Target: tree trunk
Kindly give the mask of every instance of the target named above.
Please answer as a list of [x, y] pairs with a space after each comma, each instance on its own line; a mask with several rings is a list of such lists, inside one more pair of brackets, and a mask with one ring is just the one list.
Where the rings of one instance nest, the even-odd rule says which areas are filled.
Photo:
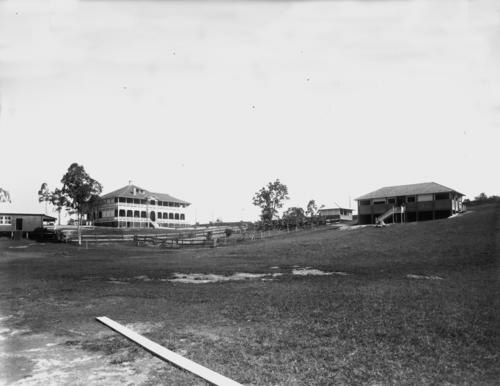
[[78, 236], [78, 244], [80, 245], [82, 244], [81, 233], [81, 214], [82, 213], [78, 212], [78, 226], [77, 230]]

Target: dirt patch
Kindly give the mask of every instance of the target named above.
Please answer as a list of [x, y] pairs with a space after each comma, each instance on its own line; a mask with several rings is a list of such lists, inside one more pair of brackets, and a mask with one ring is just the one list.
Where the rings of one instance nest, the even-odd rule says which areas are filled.
[[236, 273], [232, 275], [227, 276], [215, 274], [191, 273], [190, 274], [178, 273], [174, 273], [174, 279], [167, 279], [168, 281], [180, 283], [201, 284], [234, 281], [240, 281], [260, 279], [271, 279], [278, 276], [283, 275], [280, 273], [276, 273], [270, 274], [264, 273], [260, 274], [250, 273]]
[[346, 225], [342, 225], [337, 229], [341, 231], [350, 230], [354, 230], [361, 229], [367, 227], [373, 227], [373, 225], [369, 224], [367, 225], [352, 225], [354, 226]]
[[421, 275], [409, 274], [405, 276], [410, 279], [425, 280], [441, 280], [445, 279], [439, 276], [431, 275], [429, 276], [425, 275]]
[[346, 276], [350, 275], [349, 273], [337, 271], [323, 271], [318, 269], [314, 269], [309, 267], [304, 267], [306, 268], [301, 268], [293, 269], [292, 272], [293, 275], [306, 276], [316, 276], [335, 275]]
[[[6, 338], [4, 327], [4, 340], [0, 342], [0, 384], [18, 385], [63, 384], [81, 384], [104, 385], [137, 384], [146, 382], [148, 375], [148, 363], [139, 364], [134, 362], [120, 363], [115, 365], [111, 363], [113, 356], [104, 356], [99, 353], [90, 352], [81, 348], [77, 345], [67, 344], [69, 337], [56, 336], [51, 334], [13, 334], [11, 330]], [[150, 331], [154, 326], [139, 323], [130, 325], [138, 331]]]

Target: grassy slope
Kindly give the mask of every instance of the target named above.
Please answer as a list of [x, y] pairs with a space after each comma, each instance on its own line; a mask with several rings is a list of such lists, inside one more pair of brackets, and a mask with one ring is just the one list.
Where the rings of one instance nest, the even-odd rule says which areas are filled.
[[[164, 251], [132, 247], [82, 249], [63, 245], [34, 246], [24, 250], [11, 249], [0, 252], [0, 280], [1, 310], [17, 316], [9, 321], [13, 326], [42, 332], [51, 331], [70, 337], [69, 342], [89, 350], [107, 353], [114, 363], [132, 360], [149, 355], [116, 335], [97, 340], [91, 336], [104, 328], [93, 321], [94, 316], [106, 315], [120, 322], [153, 322], [164, 326], [144, 335], [243, 383], [268, 384], [394, 383], [399, 384], [461, 383], [492, 384], [499, 378], [499, 296], [498, 238], [500, 227], [499, 206], [485, 205], [461, 217], [424, 223], [396, 225], [382, 229], [366, 228], [353, 231], [324, 231], [211, 250]], [[169, 277], [173, 272], [271, 272], [276, 264], [285, 274], [295, 265], [353, 273], [349, 276], [302, 277], [287, 275], [273, 282], [253, 281], [199, 285], [175, 284], [154, 280]], [[166, 365], [150, 371], [150, 383], [199, 384], [199, 380]], [[440, 275], [444, 280], [410, 280], [405, 277], [409, 274]], [[107, 282], [110, 277], [128, 280], [127, 286]], [[132, 277], [145, 274], [153, 280], [145, 282]], [[69, 330], [86, 332], [86, 337], [75, 335]], [[117, 359], [116, 353], [130, 352]]]

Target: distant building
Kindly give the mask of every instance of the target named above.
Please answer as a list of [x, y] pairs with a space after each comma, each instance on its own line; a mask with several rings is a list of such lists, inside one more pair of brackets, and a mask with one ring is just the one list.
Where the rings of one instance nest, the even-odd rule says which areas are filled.
[[358, 205], [358, 224], [374, 224], [381, 220], [386, 222], [419, 221], [438, 219], [448, 217], [453, 214], [463, 211], [464, 207], [462, 203], [463, 194], [455, 190], [433, 182], [385, 187], [356, 198]]
[[151, 192], [132, 184], [130, 184], [117, 190], [101, 196], [96, 205], [88, 210], [86, 214], [87, 221], [99, 226], [135, 228], [160, 228], [164, 227], [175, 228], [188, 226], [184, 209], [191, 204], [167, 194]]
[[53, 224], [56, 219], [55, 217], [48, 216], [44, 214], [24, 213], [12, 213], [0, 212], [0, 234], [6, 234], [10, 235], [13, 231], [29, 232], [33, 232], [36, 228], [42, 228], [47, 225]]
[[318, 210], [318, 214], [324, 218], [328, 221], [352, 221], [353, 219], [353, 210], [351, 209], [342, 208], [338, 207], [339, 208], [322, 208]]

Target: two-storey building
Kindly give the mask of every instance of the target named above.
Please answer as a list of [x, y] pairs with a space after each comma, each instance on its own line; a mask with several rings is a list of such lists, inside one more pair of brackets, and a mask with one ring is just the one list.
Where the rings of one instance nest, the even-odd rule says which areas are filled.
[[390, 213], [385, 222], [419, 221], [445, 218], [464, 210], [462, 202], [463, 194], [455, 190], [433, 182], [385, 187], [359, 197], [356, 199], [358, 203], [358, 224], [374, 224], [386, 213]]
[[185, 209], [190, 203], [171, 196], [169, 194], [152, 192], [132, 184], [130, 184], [119, 189], [101, 196], [97, 203], [87, 211], [87, 220], [95, 225], [100, 226], [135, 228], [160, 228], [164, 227], [173, 228], [184, 227], [188, 226], [186, 218]]

